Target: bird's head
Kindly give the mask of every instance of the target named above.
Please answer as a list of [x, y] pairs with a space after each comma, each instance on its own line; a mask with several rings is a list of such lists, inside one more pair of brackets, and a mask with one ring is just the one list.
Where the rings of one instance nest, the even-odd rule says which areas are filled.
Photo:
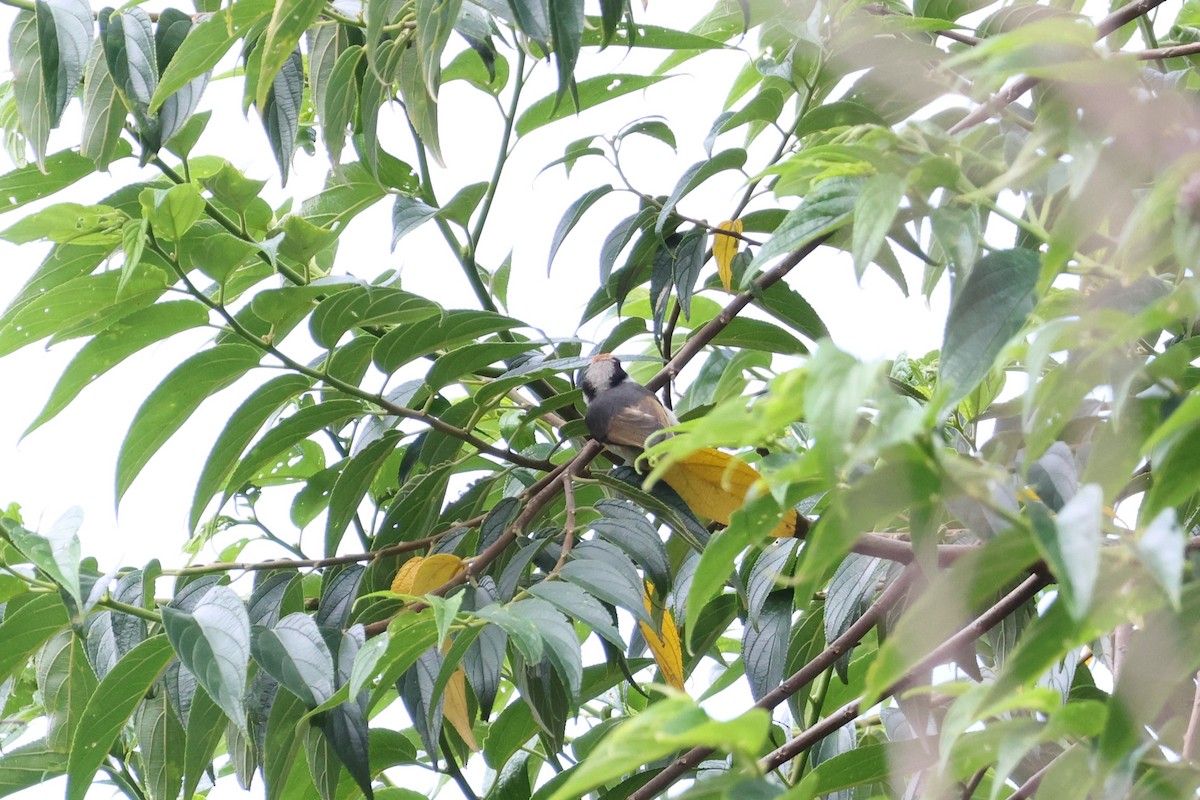
[[624, 371], [619, 360], [611, 354], [603, 353], [593, 357], [585, 370], [580, 384], [587, 401], [591, 402], [599, 393], [614, 387], [628, 378], [628, 374]]

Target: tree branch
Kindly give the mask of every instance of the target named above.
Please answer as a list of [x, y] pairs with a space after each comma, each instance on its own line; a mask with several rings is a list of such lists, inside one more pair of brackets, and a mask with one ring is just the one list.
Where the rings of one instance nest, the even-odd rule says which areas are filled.
[[[1006, 596], [956, 634], [948, 639], [919, 662], [903, 677], [883, 692], [883, 697], [891, 696], [901, 689], [912, 675], [929, 669], [949, 659], [965, 645], [972, 643], [1013, 612], [1050, 582], [1043, 574], [1032, 574]], [[776, 769], [810, 747], [858, 715], [863, 698], [859, 698], [845, 705], [789, 742], [761, 759], [759, 764], [762, 769], [769, 771]]]
[[[975, 109], [948, 130], [950, 134], [960, 133], [988, 119], [1036, 85], [1040, 80], [1030, 77], [1022, 77], [999, 92], [986, 102]], [[1097, 25], [1097, 40], [1105, 36], [1162, 4], [1166, 0], [1134, 0], [1101, 20]]]

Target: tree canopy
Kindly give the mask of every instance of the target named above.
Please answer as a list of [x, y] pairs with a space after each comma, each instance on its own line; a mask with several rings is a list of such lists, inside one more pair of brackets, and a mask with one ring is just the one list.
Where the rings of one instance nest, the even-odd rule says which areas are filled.
[[[0, 796], [63, 777], [71, 800], [102, 783], [134, 800], [203, 796], [227, 785], [261, 786], [268, 800], [449, 797], [536, 800], [685, 798], [1190, 797], [1200, 788], [1200, 538], [1200, 329], [1200, 73], [1200, 3], [1138, 0], [1098, 13], [1085, 3], [968, 0], [721, 0], [687, 31], [645, 23], [630, 0], [232, 0], [197, 0], [195, 8], [94, 8], [84, 0], [1, 0], [15, 9], [0, 119], [16, 169], [0, 177], [1, 239], [47, 252], [0, 315], [0, 357], [42, 343], [74, 353], [30, 428], [71, 425], [82, 389], [140, 352], [206, 330], [206, 344], [154, 376], [113, 464], [117, 502], [203, 404], [220, 394], [235, 410], [208, 435], [190, 508], [168, 510], [160, 558], [105, 573], [80, 543], [78, 512], [42, 527], [22, 519], [17, 497], [0, 518]], [[794, 278], [801, 269], [883, 276], [905, 295], [950, 297], [940, 349], [869, 362], [841, 346]], [[579, 373], [597, 353], [615, 353], [680, 421], [630, 464], [588, 437]], [[587, 176], [587, 190], [555, 214], [547, 262], [490, 256], [524, 234], [497, 221], [514, 154], [583, 119], [591, 133], [536, 157], [545, 169]], [[441, 261], [464, 276], [472, 296], [449, 304], [378, 259], [346, 258], [362, 214], [390, 206], [392, 251], [435, 233]], [[576, 337], [544, 333], [558, 298], [541, 296], [546, 320], [510, 314], [510, 279], [563, 268], [591, 289]], [[724, 110], [697, 123], [626, 101], [688, 70], [707, 70]], [[677, 494], [669, 470], [708, 460], [700, 493], [733, 501], [730, 516]], [[265, 137], [279, 170], [268, 179], [245, 174], [230, 137]], [[299, 151], [328, 159], [318, 192], [286, 194]], [[497, 156], [476, 174], [452, 161], [451, 129]], [[674, 188], [660, 195], [627, 165], [649, 151]], [[565, 241], [595, 233], [595, 263], [556, 263]], [[251, 112], [233, 133], [209, 125], [217, 85], [223, 108]], [[113, 169], [107, 190], [84, 198], [81, 180]], [[600, 203], [624, 209], [612, 229], [596, 230]], [[863, 322], [888, 350], [888, 319]]]

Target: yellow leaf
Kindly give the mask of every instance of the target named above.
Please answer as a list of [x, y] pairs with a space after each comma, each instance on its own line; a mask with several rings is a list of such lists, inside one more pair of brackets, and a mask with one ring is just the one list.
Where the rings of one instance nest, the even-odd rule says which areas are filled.
[[[714, 239], [712, 248], [714, 257], [717, 263], [719, 276], [723, 286], [727, 291], [731, 290], [732, 278], [731, 262], [739, 250], [740, 242], [738, 238], [714, 232]], [[721, 223], [717, 226], [719, 230], [731, 231], [739, 234], [743, 232], [744, 226], [742, 220], [729, 220]]]
[[[760, 492], [767, 490], [762, 477], [755, 469], [740, 458], [713, 448], [704, 448], [689, 455], [682, 461], [670, 466], [662, 478], [696, 514], [728, 526], [732, 514], [743, 506], [751, 491]], [[770, 534], [777, 538], [794, 536], [798, 517], [794, 509], [786, 513], [782, 521]]]
[[412, 586], [417, 570], [425, 558], [421, 556], [414, 556], [404, 563], [400, 568], [393, 580], [391, 586], [391, 591], [400, 594], [412, 594]]
[[421, 595], [441, 586], [456, 576], [463, 566], [462, 558], [452, 554], [437, 554], [429, 557], [414, 557], [402, 566], [392, 583], [392, 591], [402, 594]]
[[[666, 682], [675, 689], [684, 690], [684, 674], [681, 641], [670, 610], [662, 610], [662, 629], [661, 636], [646, 622], [639, 623], [643, 635]], [[643, 597], [647, 612], [653, 616], [653, 609], [651, 597], [652, 586], [648, 583]]]
[[443, 692], [443, 716], [453, 726], [455, 730], [473, 752], [477, 752], [479, 748], [474, 738], [468, 710], [464, 670], [460, 665], [450, 677]]

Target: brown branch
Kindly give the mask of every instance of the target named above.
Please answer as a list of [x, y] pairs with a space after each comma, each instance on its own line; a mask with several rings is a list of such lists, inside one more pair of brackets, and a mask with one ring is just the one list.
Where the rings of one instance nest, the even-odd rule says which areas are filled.
[[[931, 668], [951, 658], [965, 646], [972, 643], [1005, 618], [1050, 582], [1044, 574], [1032, 574], [1007, 595], [957, 633], [949, 638], [919, 662], [903, 677], [883, 692], [883, 697], [891, 696], [904, 686], [911, 676]], [[774, 770], [814, 745], [826, 736], [858, 716], [863, 697], [845, 705], [759, 761], [759, 765], [766, 771]]]
[[1196, 689], [1194, 695], [1193, 704], [1184, 738], [1181, 756], [1184, 760], [1194, 762], [1197, 756], [1197, 740], [1200, 733], [1200, 673], [1198, 673]]
[[[800, 669], [755, 703], [755, 707], [770, 711], [806, 687], [846, 652], [859, 643], [881, 618], [905, 593], [919, 569], [911, 564], [880, 595], [876, 600], [846, 631]], [[630, 795], [628, 800], [649, 800], [667, 789], [680, 777], [714, 752], [714, 748], [698, 747], [687, 752]]]
[[[975, 109], [948, 130], [950, 134], [960, 133], [988, 119], [1039, 83], [1037, 78], [1023, 77], [999, 92], [986, 102]], [[1113, 31], [1147, 13], [1166, 0], [1134, 0], [1101, 20], [1097, 25], [1097, 39], [1103, 38]]]
[[1051, 767], [1061, 758], [1074, 749], [1076, 745], [1070, 745], [1032, 775], [1015, 791], [1009, 796], [1008, 800], [1025, 800], [1033, 796]]
[[1135, 52], [1134, 56], [1140, 60], [1159, 60], [1200, 54], [1200, 41], [1191, 43], [1148, 49]]
[[557, 575], [561, 570], [567, 559], [574, 545], [574, 540], [577, 523], [577, 511], [572, 476], [568, 473], [563, 475], [562, 481], [566, 510], [566, 517], [564, 529], [564, 538], [559, 557], [551, 572], [547, 575], [547, 579]]

